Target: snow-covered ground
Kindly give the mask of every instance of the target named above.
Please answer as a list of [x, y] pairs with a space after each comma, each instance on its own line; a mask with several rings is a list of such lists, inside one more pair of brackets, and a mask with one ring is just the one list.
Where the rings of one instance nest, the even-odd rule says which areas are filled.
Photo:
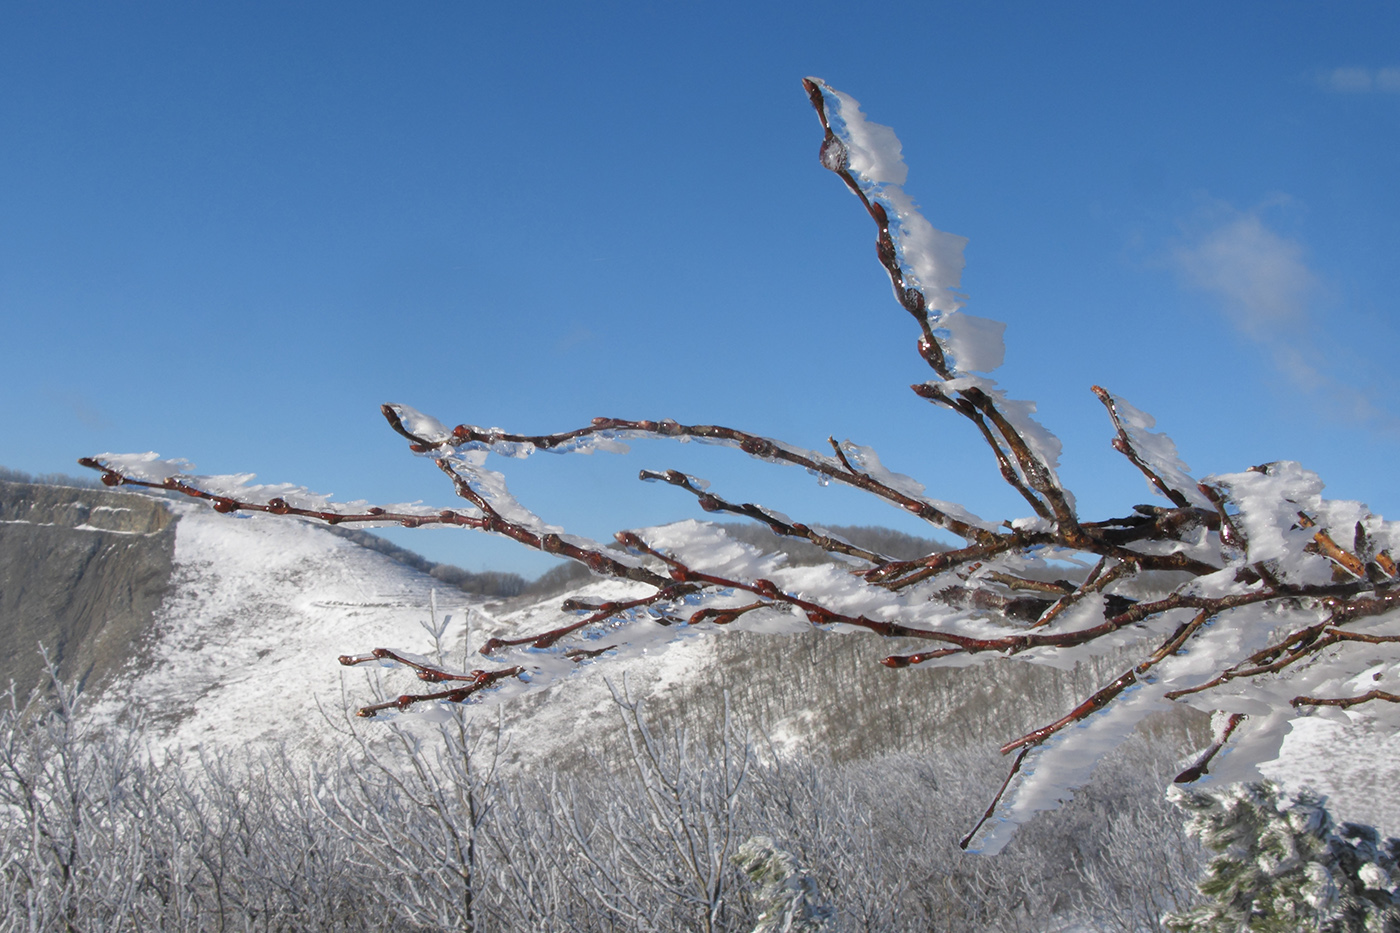
[[[489, 636], [541, 631], [570, 619], [558, 610], [562, 595], [505, 614], [499, 604], [465, 594], [314, 525], [259, 514], [227, 516], [193, 504], [173, 503], [178, 512], [173, 585], [159, 612], [148, 650], [88, 708], [104, 720], [139, 713], [156, 748], [239, 750], [285, 743], [294, 753], [312, 754], [341, 738], [328, 717], [376, 700], [376, 679], [389, 695], [430, 690], [402, 669], [344, 668], [336, 658], [383, 646], [426, 655], [434, 647], [425, 623], [435, 590], [439, 616], [450, 616], [446, 630], [447, 653], [461, 667], [463, 637], [475, 648]], [[480, 703], [486, 716], [499, 697], [546, 687], [550, 695], [513, 715], [514, 701], [504, 701], [513, 759], [536, 762], [585, 740], [585, 725], [614, 715], [607, 682], [627, 681], [642, 694], [678, 687], [713, 656], [708, 639], [693, 630], [679, 629], [669, 643], [653, 641], [639, 656], [572, 665], [555, 654], [536, 653], [529, 683], [511, 682]], [[1400, 833], [1400, 738], [1340, 725], [1334, 717], [1302, 720], [1285, 741], [1283, 758], [1265, 772], [1293, 787], [1309, 786], [1329, 796], [1336, 817], [1370, 823], [1391, 834]], [[634, 585], [599, 581], [574, 594], [603, 600], [638, 593]], [[510, 662], [471, 654], [465, 666], [490, 668], [518, 662], [519, 652]]]
[[1290, 788], [1308, 787], [1328, 796], [1328, 808], [1335, 818], [1374, 825], [1386, 836], [1400, 836], [1400, 735], [1380, 733], [1368, 727], [1364, 720], [1347, 724], [1322, 718], [1309, 718], [1294, 722], [1292, 733], [1285, 738], [1280, 759], [1261, 768], [1267, 776]]

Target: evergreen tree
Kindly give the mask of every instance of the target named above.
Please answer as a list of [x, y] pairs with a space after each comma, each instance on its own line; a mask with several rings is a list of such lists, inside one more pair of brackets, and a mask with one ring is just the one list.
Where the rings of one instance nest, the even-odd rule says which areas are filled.
[[1173, 790], [1175, 802], [1189, 813], [1189, 830], [1215, 853], [1198, 888], [1210, 900], [1200, 907], [1166, 918], [1166, 928], [1181, 933], [1234, 933], [1238, 931], [1344, 933], [1400, 933], [1400, 879], [1396, 876], [1400, 839], [1381, 840], [1375, 828], [1352, 823], [1335, 824], [1320, 798], [1307, 792], [1286, 798], [1270, 783], [1237, 785], [1219, 794]]
[[803, 868], [794, 855], [780, 848], [768, 836], [755, 836], [741, 846], [734, 860], [750, 879], [761, 886], [757, 899], [762, 911], [753, 933], [819, 933], [828, 929], [832, 911], [823, 901], [814, 880]]

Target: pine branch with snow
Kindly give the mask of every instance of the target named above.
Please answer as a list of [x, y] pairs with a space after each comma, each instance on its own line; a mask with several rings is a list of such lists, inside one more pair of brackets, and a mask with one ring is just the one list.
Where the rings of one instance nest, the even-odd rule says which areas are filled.
[[1211, 900], [1195, 909], [1167, 917], [1166, 928], [1183, 933], [1235, 933], [1242, 930], [1269, 933], [1395, 933], [1400, 930], [1400, 839], [1381, 840], [1374, 828], [1351, 823], [1335, 825], [1322, 800], [1306, 792], [1289, 798], [1271, 783], [1240, 784], [1219, 794], [1175, 790], [1173, 799], [1190, 815], [1188, 830], [1215, 854], [1198, 888]]

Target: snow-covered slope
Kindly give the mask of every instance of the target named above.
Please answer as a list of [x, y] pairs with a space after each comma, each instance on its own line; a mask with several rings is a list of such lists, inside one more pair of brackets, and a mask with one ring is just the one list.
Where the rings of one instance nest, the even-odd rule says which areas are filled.
[[[511, 608], [441, 587], [438, 581], [316, 526], [264, 515], [226, 516], [192, 504], [172, 503], [178, 514], [172, 584], [145, 648], [88, 708], [106, 720], [140, 717], [156, 747], [242, 749], [283, 743], [298, 754], [311, 754], [341, 739], [331, 719], [375, 699], [377, 689], [392, 695], [429, 689], [402, 670], [344, 668], [336, 658], [383, 646], [428, 655], [434, 648], [426, 623], [435, 587], [439, 619], [447, 614], [445, 653], [461, 667], [464, 638], [477, 648], [487, 637], [543, 630], [564, 621], [559, 595], [532, 606]], [[716, 641], [679, 628], [673, 639], [640, 656], [572, 666], [555, 655], [539, 655], [534, 684], [510, 682], [503, 692], [514, 697], [501, 704], [514, 761], [545, 763], [589, 745], [616, 721], [607, 683], [627, 683], [638, 695], [673, 695], [683, 707], [707, 672], [724, 663]], [[1330, 796], [1337, 817], [1372, 823], [1391, 833], [1400, 832], [1400, 738], [1367, 734], [1319, 718], [1287, 738], [1284, 759], [1269, 772], [1293, 786], [1308, 785]], [[598, 581], [574, 594], [601, 600], [635, 593], [627, 584]], [[805, 718], [801, 713], [758, 725], [774, 727], [796, 748]], [[803, 710], [829, 700], [811, 694], [791, 698], [789, 709]], [[494, 668], [499, 663], [473, 653], [465, 666]], [[872, 676], [909, 677], [909, 673], [891, 674], [871, 664]], [[937, 697], [924, 697], [930, 711], [946, 708]], [[983, 724], [998, 737], [1004, 723]]]
[[[178, 513], [172, 582], [144, 649], [89, 707], [93, 714], [107, 721], [140, 719], [156, 748], [244, 748], [279, 744], [308, 754], [339, 737], [332, 721], [348, 710], [377, 700], [376, 690], [394, 694], [430, 690], [401, 669], [345, 668], [337, 657], [381, 647], [428, 655], [435, 647], [427, 627], [435, 594], [439, 619], [446, 615], [445, 654], [460, 666], [469, 625], [472, 645], [523, 624], [533, 630], [559, 624], [558, 597], [498, 619], [485, 599], [442, 588], [440, 582], [314, 525], [260, 514], [227, 516], [193, 504], [170, 503]], [[607, 686], [591, 667], [565, 664], [564, 676], [551, 689], [571, 693], [565, 703], [536, 703], [516, 745], [518, 758], [546, 753], [551, 731], [569, 736], [573, 720], [593, 718], [610, 704]], [[669, 658], [640, 658], [609, 665], [608, 675], [657, 685], [700, 663], [708, 645], [695, 637], [679, 639]], [[604, 598], [630, 594], [627, 584], [600, 582], [585, 588], [581, 594]], [[473, 654], [469, 666], [489, 668], [501, 665]], [[508, 693], [527, 692], [529, 684], [510, 683]]]

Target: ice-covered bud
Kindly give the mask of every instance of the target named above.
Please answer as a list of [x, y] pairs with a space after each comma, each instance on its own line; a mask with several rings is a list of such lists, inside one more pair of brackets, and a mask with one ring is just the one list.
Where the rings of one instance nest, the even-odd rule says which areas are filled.
[[224, 514], [232, 513], [238, 509], [238, 505], [235, 501], [225, 498], [216, 498], [213, 503], [213, 509], [217, 512]]
[[882, 229], [877, 239], [877, 255], [882, 264], [891, 267], [896, 264], [897, 256], [895, 245], [887, 230]]
[[904, 289], [900, 297], [901, 304], [912, 314], [918, 316], [923, 314], [926, 309], [926, 303], [923, 293], [916, 288], [910, 287]]
[[764, 438], [758, 437], [750, 437], [743, 440], [740, 444], [740, 448], [745, 452], [752, 455], [760, 457], [767, 457], [772, 456], [775, 451], [775, 447], [771, 442]]
[[848, 168], [849, 158], [849, 153], [845, 144], [836, 135], [828, 135], [823, 141], [820, 150], [820, 160], [823, 167], [834, 172], [839, 172]]

